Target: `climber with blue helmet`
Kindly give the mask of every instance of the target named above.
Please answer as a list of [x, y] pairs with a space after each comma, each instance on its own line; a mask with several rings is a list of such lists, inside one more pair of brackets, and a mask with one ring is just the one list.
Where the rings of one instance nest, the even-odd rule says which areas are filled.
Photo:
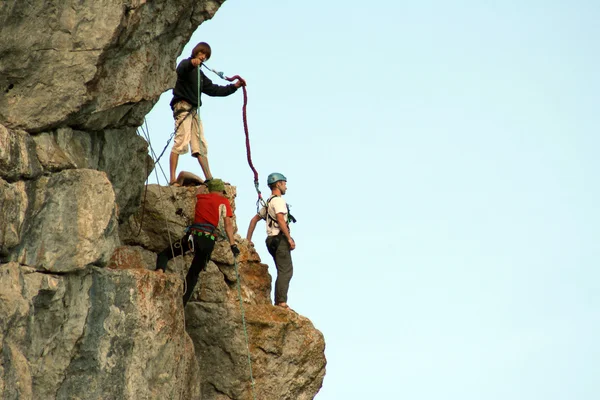
[[252, 219], [249, 226], [246, 238], [253, 246], [251, 239], [257, 223], [263, 218], [266, 222], [266, 227], [267, 235], [266, 242], [267, 248], [274, 260], [277, 271], [277, 278], [275, 284], [275, 305], [285, 308], [290, 308], [287, 304], [287, 297], [289, 286], [293, 273], [293, 267], [291, 255], [291, 251], [295, 249], [295, 243], [290, 234], [289, 221], [295, 222], [294, 218], [289, 212], [289, 208], [282, 196], [287, 192], [287, 179], [282, 173], [271, 173], [268, 177], [267, 181], [268, 185], [271, 190], [271, 195], [266, 203]]

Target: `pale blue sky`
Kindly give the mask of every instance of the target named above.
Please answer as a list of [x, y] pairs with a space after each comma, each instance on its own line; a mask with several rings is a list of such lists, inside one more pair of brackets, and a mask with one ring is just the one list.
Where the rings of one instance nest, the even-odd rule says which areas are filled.
[[[200, 26], [183, 56], [199, 41], [209, 41], [214, 51], [208, 66], [247, 78], [249, 96], [248, 117], [254, 162], [260, 173], [262, 190], [267, 193], [266, 176], [276, 170], [288, 176], [288, 200], [299, 222], [291, 228], [298, 247], [293, 253], [295, 269], [289, 296], [290, 306], [313, 321], [326, 337], [328, 365], [324, 385], [317, 399], [597, 400], [600, 395], [600, 190], [598, 186], [600, 135], [600, 3], [592, 1], [417, 1], [226, 1], [213, 19]], [[213, 174], [238, 186], [237, 215], [242, 237], [255, 210], [253, 175], [247, 164], [241, 115], [242, 91], [226, 98], [205, 98], [202, 110]], [[168, 91], [147, 118], [155, 150], [160, 153], [173, 129]], [[265, 226], [261, 223], [254, 236], [260, 255], [275, 276], [274, 265], [263, 244]], [[201, 174], [196, 161], [184, 155], [180, 167]], [[168, 170], [168, 151], [161, 164]], [[225, 84], [217, 76], [209, 75], [215, 83]]]

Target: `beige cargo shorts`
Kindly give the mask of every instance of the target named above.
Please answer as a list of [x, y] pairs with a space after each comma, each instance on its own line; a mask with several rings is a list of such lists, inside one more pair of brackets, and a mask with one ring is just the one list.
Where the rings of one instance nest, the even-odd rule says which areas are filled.
[[192, 156], [197, 157], [200, 155], [207, 157], [207, 142], [204, 136], [202, 121], [199, 119], [195, 109], [192, 105], [184, 101], [180, 101], [174, 104], [173, 115], [175, 122], [176, 133], [175, 134], [173, 147], [171, 152], [179, 155], [188, 153], [188, 143], [191, 148]]

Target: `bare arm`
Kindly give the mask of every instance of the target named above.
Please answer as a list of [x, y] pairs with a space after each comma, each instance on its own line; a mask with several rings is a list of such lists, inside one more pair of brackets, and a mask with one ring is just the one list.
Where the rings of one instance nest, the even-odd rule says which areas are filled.
[[232, 246], [236, 244], [234, 236], [233, 225], [231, 217], [225, 217], [224, 223], [225, 225], [225, 231], [229, 240], [230, 245]]
[[295, 250], [295, 243], [290, 234], [287, 223], [284, 217], [284, 213], [277, 213], [277, 222], [279, 226], [279, 228], [283, 233], [287, 239], [291, 250]]
[[190, 172], [186, 171], [181, 171], [177, 177], [177, 183], [181, 185], [181, 186], [185, 186], [189, 184], [193, 184], [196, 186], [201, 185], [204, 181], [198, 176]]
[[246, 237], [247, 240], [253, 245], [252, 241], [251, 241], [256, 225], [262, 218], [257, 214], [251, 219], [251, 220], [249, 225]]

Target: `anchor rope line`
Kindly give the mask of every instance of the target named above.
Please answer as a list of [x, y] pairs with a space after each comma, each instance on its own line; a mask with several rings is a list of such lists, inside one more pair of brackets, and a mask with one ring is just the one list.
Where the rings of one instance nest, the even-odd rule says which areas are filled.
[[[147, 141], [150, 149], [151, 157], [155, 163], [155, 167], [154, 170], [157, 182], [159, 185], [159, 200], [164, 211], [164, 203], [160, 186], [160, 180], [156, 166], [157, 163], [166, 182], [168, 182], [165, 172], [158, 162], [154, 149], [151, 142], [149, 131], [146, 120], [144, 120], [144, 124], [140, 128], [144, 137]], [[164, 216], [172, 257], [174, 260], [175, 258], [174, 248], [177, 244], [174, 244], [170, 231], [168, 219]], [[189, 367], [188, 362], [184, 362], [183, 365], [183, 378], [186, 374]], [[187, 283], [185, 279], [183, 279], [183, 294], [187, 289]], [[182, 312], [182, 326], [185, 326], [185, 312]], [[177, 198], [174, 193], [173, 188], [169, 186], [172, 195], [177, 203]], [[180, 394], [180, 398], [183, 398], [184, 386], [181, 385]], [[141, 233], [144, 211], [142, 211], [142, 218], [140, 224], [140, 231]], [[146, 195], [144, 197], [142, 210], [145, 210]], [[182, 265], [182, 268], [185, 268], [183, 257], [183, 250], [182, 253], [181, 261]], [[178, 243], [180, 250], [182, 247], [182, 239], [179, 239]], [[148, 178], [146, 180], [145, 194], [147, 191]], [[175, 263], [179, 263], [176, 259]]]
[[198, 82], [197, 91], [197, 102], [198, 104], [196, 110], [196, 114], [198, 117], [198, 128], [196, 132], [194, 133], [199, 136], [198, 137], [199, 142], [201, 143], [199, 147], [200, 152], [200, 156], [206, 158], [208, 154], [203, 154], [203, 147], [200, 138], [200, 124], [202, 123], [201, 118], [200, 111], [200, 107], [201, 85], [201, 69], [199, 65], [197, 68], [197, 78]]
[[258, 172], [254, 166], [251, 155], [251, 149], [248, 124], [247, 119], [247, 109], [248, 97], [245, 79], [237, 75], [230, 77], [225, 76], [223, 72], [214, 70], [203, 63], [204, 67], [218, 76], [222, 79], [231, 82], [235, 80], [240, 80], [242, 83], [243, 96], [242, 117], [245, 136], [246, 152], [248, 164], [252, 171], [254, 176], [254, 185], [258, 195], [257, 206], [258, 211], [259, 205], [264, 206], [265, 204], [262, 194], [259, 188], [259, 179]]
[[[171, 235], [171, 230], [169, 224], [168, 218], [164, 215], [165, 224], [172, 256], [173, 259], [176, 259], [174, 248], [178, 244], [180, 249], [182, 247], [181, 238], [175, 245], [173, 239]], [[154, 169], [156, 180], [159, 185], [159, 200], [162, 208], [164, 211], [164, 201], [162, 195], [162, 190], [160, 186], [160, 178], [156, 166], [157, 164], [162, 174], [164, 179], [168, 182], [166, 174], [161, 165], [155, 162], [155, 167]], [[142, 132], [149, 145], [151, 156], [151, 158], [156, 159], [156, 154], [152, 145], [150, 137], [149, 131], [146, 124], [145, 130], [142, 126], [141, 129]], [[171, 186], [167, 186], [176, 202], [178, 201], [173, 189]], [[183, 289], [185, 294], [187, 283], [184, 279], [184, 281]], [[182, 268], [186, 268], [183, 264], [183, 257], [182, 259]], [[145, 203], [142, 208], [145, 209]], [[146, 189], [147, 191], [147, 184]]]
[[[241, 289], [241, 279], [239, 271], [239, 266], [237, 261], [237, 257], [234, 256], [234, 262], [236, 277], [238, 297], [240, 306], [240, 310], [242, 319], [242, 323], [245, 341], [252, 395], [253, 400], [257, 400], [256, 394], [255, 381], [253, 376], [251, 355], [249, 345], [249, 338]], [[149, 131], [146, 122], [145, 125], [140, 128], [145, 138], [148, 142], [152, 158], [156, 158], [156, 154], [151, 143]], [[170, 233], [169, 222], [165, 216], [165, 221], [170, 244], [171, 251], [174, 259], [175, 259], [174, 247], [173, 240]], [[163, 205], [164, 203], [162, 192], [159, 187], [159, 200]], [[167, 178], [165, 173], [160, 165], [158, 165], [166, 182]], [[160, 180], [157, 169], [155, 167], [155, 175], [158, 183]], [[185, 313], [182, 313], [183, 319], [183, 326], [185, 326]], [[173, 188], [169, 186], [173, 197], [177, 199], [173, 192]], [[184, 279], [184, 292], [185, 294], [187, 283]], [[182, 245], [180, 238], [179, 243], [180, 249]], [[183, 367], [187, 370], [187, 364]]]
[[192, 108], [187, 114], [177, 125], [174, 131], [172, 132], [159, 156], [156, 158], [155, 163], [158, 163], [164, 154], [173, 138], [181, 125], [186, 119], [192, 115], [194, 115], [199, 109], [200, 108], [196, 109]]
[[251, 355], [249, 345], [249, 339], [246, 322], [242, 296], [241, 291], [241, 287], [239, 270], [238, 266], [237, 257], [234, 256], [234, 263], [236, 276], [238, 296], [239, 300], [242, 320], [242, 322], [245, 339], [247, 354], [252, 395], [254, 400], [256, 400], [255, 386], [255, 382], [253, 377]]
[[[252, 162], [246, 109], [248, 99], [245, 80], [238, 75], [231, 77], [226, 77], [221, 73], [211, 70], [222, 78], [231, 82], [237, 79], [243, 83], [243, 93], [244, 101], [242, 109], [242, 115], [245, 135], [246, 139], [247, 161], [254, 174], [254, 183], [258, 195], [257, 208], [259, 203], [265, 204], [264, 200], [259, 189], [258, 173]], [[249, 345], [249, 339], [242, 296], [239, 269], [237, 259], [234, 255], [234, 261], [239, 301], [247, 353], [252, 396], [256, 400], [255, 385], [252, 369], [252, 363]], [[192, 110], [188, 113], [176, 127], [175, 131], [171, 134], [167, 142], [160, 155], [157, 157], [151, 142], [146, 120], [144, 120], [144, 126], [139, 127], [143, 134], [149, 145], [151, 156], [155, 164], [154, 170], [157, 182], [160, 186], [160, 180], [156, 166], [157, 164], [168, 184], [168, 180], [162, 167], [158, 162], [168, 147], [170, 142], [185, 119], [194, 114]], [[165, 223], [172, 255], [175, 259], [174, 245], [170, 230], [168, 218], [165, 217]], [[195, 111], [200, 121], [200, 107], [199, 102], [201, 90], [201, 82], [200, 67], [198, 67], [198, 106]], [[159, 186], [159, 200], [164, 210], [164, 200], [162, 195], [162, 191]], [[147, 177], [144, 199], [143, 209], [145, 211], [145, 205], [148, 179]], [[168, 186], [171, 191], [172, 197], [177, 201], [172, 187]], [[140, 233], [142, 228], [143, 219], [143, 210], [140, 224]], [[185, 294], [187, 282], [184, 279], [184, 292]], [[185, 326], [185, 313], [183, 313], [183, 325]], [[182, 245], [180, 238], [179, 243], [180, 249]]]
[[[142, 207], [141, 218], [139, 224], [139, 230], [135, 236], [138, 237], [141, 233], [143, 225], [144, 219], [146, 202], [148, 187], [148, 183], [150, 174], [149, 167], [149, 162], [146, 158], [146, 175], [147, 177], [145, 181], [144, 192], [142, 203]], [[144, 137], [148, 137], [148, 142], [150, 145], [149, 137], [144, 130], [144, 125], [147, 132], [148, 131], [146, 118], [144, 119], [144, 124], [140, 128], [144, 133]]]

